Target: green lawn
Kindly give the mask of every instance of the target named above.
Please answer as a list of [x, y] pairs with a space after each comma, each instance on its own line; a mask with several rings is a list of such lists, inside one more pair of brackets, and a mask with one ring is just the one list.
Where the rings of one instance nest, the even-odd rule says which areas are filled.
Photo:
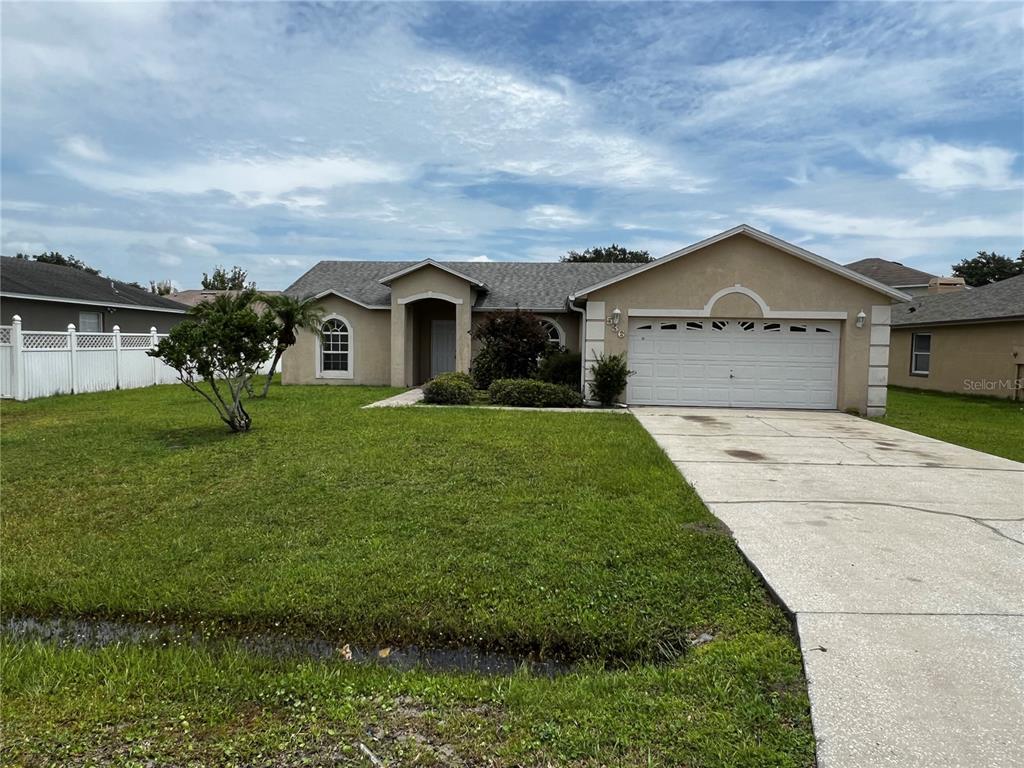
[[889, 387], [887, 414], [878, 421], [889, 425], [1024, 463], [1024, 403], [987, 397], [937, 393]]
[[[616, 414], [557, 414], [465, 409], [358, 409], [392, 392], [381, 388], [275, 387], [269, 400], [253, 402], [254, 430], [236, 437], [221, 429], [207, 403], [178, 386], [16, 403], [4, 403], [2, 414], [3, 579], [0, 594], [6, 614], [108, 617], [212, 624], [227, 636], [253, 629], [322, 633], [340, 645], [456, 645], [574, 660], [576, 671], [554, 679], [369, 668], [346, 662], [259, 658], [232, 647], [71, 650], [7, 639], [2, 650], [7, 762], [69, 762], [222, 764], [323, 762], [334, 758], [366, 764], [354, 750], [361, 740], [389, 761], [513, 765], [811, 765], [813, 741], [799, 655], [786, 619], [742, 560], [733, 543], [634, 419]], [[716, 640], [680, 655], [687, 639], [705, 631]]]

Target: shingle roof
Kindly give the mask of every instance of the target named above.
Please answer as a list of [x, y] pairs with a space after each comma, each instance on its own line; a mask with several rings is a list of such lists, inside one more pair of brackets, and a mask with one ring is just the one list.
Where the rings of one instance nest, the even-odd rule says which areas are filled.
[[926, 285], [935, 275], [903, 265], [899, 263], [879, 258], [867, 258], [845, 265], [846, 268], [865, 276], [892, 287], [905, 287]]
[[892, 306], [892, 325], [899, 326], [966, 322], [1018, 318], [1024, 319], [1024, 274], [992, 284], [972, 289], [922, 296], [910, 302]]
[[[474, 308], [481, 309], [515, 308], [555, 310], [564, 308], [568, 296], [578, 289], [630, 270], [638, 265], [625, 263], [523, 262], [444, 262], [450, 267], [485, 284], [486, 290], [480, 292]], [[332, 290], [369, 306], [390, 306], [389, 288], [378, 282], [381, 278], [418, 263], [407, 261], [323, 261], [316, 265], [285, 290], [287, 294], [309, 296]]]
[[179, 303], [137, 287], [99, 275], [93, 275], [75, 268], [10, 257], [0, 257], [0, 291], [4, 294], [18, 294], [31, 296], [50, 297], [92, 302], [103, 305], [114, 305], [171, 310], [186, 311], [187, 307]]

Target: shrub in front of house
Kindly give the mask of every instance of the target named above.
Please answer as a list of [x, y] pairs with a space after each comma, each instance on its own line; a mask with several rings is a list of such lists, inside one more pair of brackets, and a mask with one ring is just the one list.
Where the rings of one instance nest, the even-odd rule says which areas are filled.
[[624, 355], [606, 355], [602, 354], [591, 368], [593, 379], [589, 384], [591, 397], [605, 406], [613, 405], [626, 386], [628, 377], [634, 373], [628, 369]]
[[579, 392], [580, 385], [580, 375], [581, 357], [579, 353], [570, 352], [563, 349], [558, 349], [545, 354], [540, 361], [536, 375], [537, 379], [547, 382], [567, 386]]
[[473, 380], [468, 374], [460, 372], [450, 372], [440, 374], [426, 383], [423, 388], [425, 402], [433, 404], [452, 405], [466, 405], [471, 403], [474, 391]]
[[508, 378], [529, 378], [536, 373], [538, 361], [547, 350], [550, 343], [547, 332], [536, 315], [518, 310], [511, 312], [499, 311], [487, 316], [472, 331], [473, 338], [479, 342], [480, 348], [473, 362], [472, 375], [477, 387], [486, 390], [494, 380]]
[[497, 405], [523, 407], [579, 407], [583, 405], [583, 398], [579, 392], [567, 386], [531, 379], [497, 379], [489, 386], [488, 392], [491, 403]]

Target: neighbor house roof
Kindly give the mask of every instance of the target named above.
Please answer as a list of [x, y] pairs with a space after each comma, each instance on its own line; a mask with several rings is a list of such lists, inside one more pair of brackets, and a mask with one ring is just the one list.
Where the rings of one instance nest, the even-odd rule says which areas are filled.
[[906, 266], [900, 263], [879, 258], [867, 258], [844, 265], [849, 269], [886, 285], [897, 288], [924, 287], [929, 284], [929, 280], [936, 276], [929, 273]]
[[866, 286], [883, 294], [901, 301], [907, 300], [909, 296], [868, 276], [861, 274], [812, 252], [745, 224], [742, 224], [717, 234], [648, 263], [636, 265], [628, 272], [610, 277], [604, 280], [587, 286], [575, 292], [570, 298], [573, 299], [655, 268], [732, 237], [744, 235], [855, 282]]
[[972, 289], [922, 296], [906, 303], [892, 306], [892, 326], [901, 326], [980, 322], [1024, 318], [1024, 274], [992, 284]]
[[[635, 264], [613, 263], [538, 262], [443, 262], [451, 270], [485, 287], [479, 294], [474, 308], [484, 310], [521, 308], [535, 310], [564, 311], [567, 297], [581, 287], [627, 271]], [[390, 290], [381, 280], [423, 264], [409, 261], [321, 261], [286, 289], [286, 293], [303, 297], [335, 294], [370, 308], [390, 308]]]
[[152, 311], [183, 313], [187, 311], [187, 307], [168, 298], [156, 295], [146, 290], [100, 275], [93, 275], [78, 269], [31, 260], [9, 257], [0, 257], [0, 294], [6, 297], [104, 306], [122, 309], [140, 309]]
[[[204, 301], [211, 300], [220, 294], [231, 293], [238, 293], [236, 291], [199, 289], [187, 289], [169, 294], [168, 297], [177, 302], [190, 306], [194, 306]], [[281, 291], [276, 291], [268, 290], [259, 292], [268, 295], [276, 295], [281, 293]]]

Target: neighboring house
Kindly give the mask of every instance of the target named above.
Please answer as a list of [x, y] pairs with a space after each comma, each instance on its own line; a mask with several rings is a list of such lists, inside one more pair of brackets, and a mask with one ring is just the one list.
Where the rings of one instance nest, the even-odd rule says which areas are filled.
[[[189, 289], [168, 294], [167, 298], [190, 307], [198, 304], [202, 302], [211, 300], [220, 294], [229, 293], [237, 293], [237, 291], [198, 289]], [[262, 302], [254, 302], [253, 307], [258, 311], [265, 307]], [[268, 295], [279, 295], [282, 291], [261, 291], [261, 293]]]
[[1024, 375], [1024, 275], [982, 287], [915, 298], [912, 302], [893, 307], [889, 383], [912, 388], [987, 395], [1009, 398], [1021, 398]]
[[623, 398], [629, 404], [851, 409], [870, 414], [885, 413], [890, 307], [909, 296], [801, 248], [743, 224], [647, 264], [496, 263], [329, 261], [319, 263], [286, 290], [287, 294], [318, 297], [325, 314], [322, 338], [304, 332], [284, 360], [284, 383], [370, 384], [409, 387], [447, 370], [469, 371], [474, 349], [470, 334], [474, 322], [490, 312], [519, 308], [541, 315], [553, 340], [585, 355], [580, 377], [590, 380], [592, 363], [601, 353], [624, 353], [633, 372]]
[[847, 269], [852, 270], [881, 283], [913, 296], [921, 295], [929, 293], [929, 283], [938, 276], [906, 266], [900, 263], [879, 258], [867, 258], [845, 265]]
[[165, 332], [182, 319], [188, 308], [179, 303], [137, 287], [99, 275], [93, 275], [75, 268], [10, 257], [0, 257], [0, 325], [11, 325], [14, 314], [21, 316], [23, 330], [66, 331], [70, 323], [80, 332], [111, 332], [115, 324], [125, 333], [147, 332], [154, 327], [160, 332]]

